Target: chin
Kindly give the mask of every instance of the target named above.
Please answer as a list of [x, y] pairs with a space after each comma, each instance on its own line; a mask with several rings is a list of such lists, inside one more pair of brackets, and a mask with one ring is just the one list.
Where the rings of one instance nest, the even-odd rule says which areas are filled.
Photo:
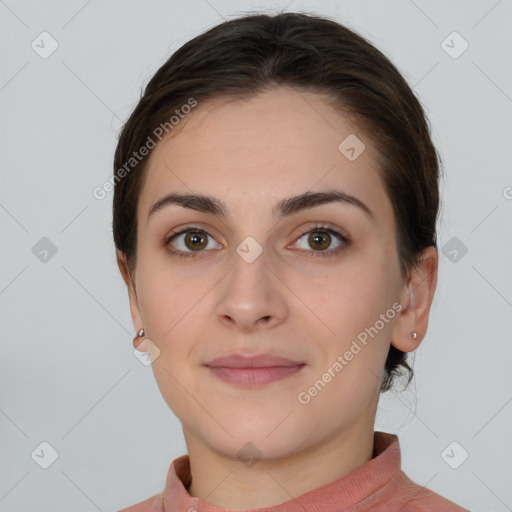
[[[278, 409], [260, 410], [254, 410], [254, 415], [249, 414], [248, 412], [233, 414], [227, 429], [231, 435], [217, 429], [217, 433], [211, 441], [215, 445], [232, 454], [237, 452], [247, 443], [251, 443], [259, 449], [265, 458], [278, 458], [283, 457], [301, 449], [303, 445], [312, 443], [322, 429], [306, 415], [302, 414], [300, 409], [288, 407], [282, 407]], [[212, 430], [203, 433], [211, 436]]]
[[248, 467], [260, 460], [262, 461], [275, 462], [288, 457], [299, 448], [300, 441], [293, 438], [287, 433], [283, 435], [272, 434], [268, 437], [266, 432], [252, 433], [246, 429], [244, 432], [232, 431], [233, 439], [226, 435], [222, 438], [209, 438], [206, 444], [214, 451], [221, 455], [243, 463]]

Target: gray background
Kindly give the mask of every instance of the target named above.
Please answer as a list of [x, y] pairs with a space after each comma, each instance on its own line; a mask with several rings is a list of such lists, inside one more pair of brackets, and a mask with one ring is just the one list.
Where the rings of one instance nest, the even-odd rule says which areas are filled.
[[[0, 1], [0, 104], [2, 125], [0, 207], [1, 237], [0, 286], [1, 335], [0, 354], [0, 511], [115, 511], [162, 491], [170, 461], [186, 452], [180, 425], [159, 394], [151, 369], [138, 362], [132, 352], [133, 331], [125, 287], [116, 266], [111, 231], [111, 193], [102, 201], [94, 199], [92, 190], [109, 179], [118, 130], [137, 102], [142, 87], [173, 50], [206, 28], [251, 9], [273, 12], [276, 8], [328, 14], [364, 34], [393, 60], [419, 96], [432, 123], [434, 140], [442, 155], [446, 177], [441, 184], [443, 205], [439, 225], [440, 259], [439, 280], [427, 335], [416, 356], [416, 385], [402, 395], [383, 397], [376, 427], [400, 433], [404, 470], [411, 478], [474, 511], [512, 511], [510, 423], [512, 419], [511, 353], [512, 311], [512, 176], [510, 159], [512, 100], [511, 48], [512, 1], [298, 1], [275, 2], [222, 0], [156, 1]], [[32, 456], [40, 463], [49, 462], [50, 449], [38, 446], [46, 440], [59, 454], [49, 469], [42, 469]], [[45, 30], [60, 45], [52, 55], [44, 59], [39, 54], [52, 48]], [[43, 253], [52, 243], [58, 252]]]

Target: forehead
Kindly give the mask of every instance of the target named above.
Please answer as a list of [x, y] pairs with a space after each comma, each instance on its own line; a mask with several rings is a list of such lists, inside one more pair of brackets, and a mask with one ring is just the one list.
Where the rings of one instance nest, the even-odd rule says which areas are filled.
[[[248, 206], [262, 208], [267, 203], [269, 208], [282, 197], [303, 192], [338, 188], [357, 196], [379, 214], [390, 215], [390, 205], [377, 169], [377, 154], [367, 137], [347, 117], [332, 109], [321, 94], [308, 91], [297, 91], [291, 88], [279, 87], [259, 94], [247, 100], [216, 100], [198, 104], [163, 141], [156, 146], [147, 163], [147, 175], [139, 202], [140, 214], [145, 215], [153, 203], [166, 193], [176, 191], [201, 193], [221, 198], [235, 211]], [[365, 150], [352, 162], [338, 147], [346, 140], [363, 142]], [[358, 153], [363, 146], [356, 146]]]

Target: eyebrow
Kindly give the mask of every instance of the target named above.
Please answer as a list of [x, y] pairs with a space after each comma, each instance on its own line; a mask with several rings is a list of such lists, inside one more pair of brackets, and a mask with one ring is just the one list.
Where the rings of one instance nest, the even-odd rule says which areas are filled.
[[[328, 190], [330, 191], [312, 193], [308, 192], [298, 195], [285, 198], [279, 201], [274, 207], [272, 211], [274, 217], [278, 216], [280, 217], [289, 216], [303, 210], [330, 203], [342, 203], [356, 207], [366, 214], [371, 220], [375, 221], [375, 217], [373, 213], [366, 204], [356, 197], [339, 190]], [[219, 217], [227, 217], [229, 214], [229, 210], [224, 202], [214, 197], [201, 194], [170, 193], [157, 201], [149, 210], [148, 215], [148, 219], [157, 212], [170, 205], [177, 205], [200, 212], [212, 214]]]

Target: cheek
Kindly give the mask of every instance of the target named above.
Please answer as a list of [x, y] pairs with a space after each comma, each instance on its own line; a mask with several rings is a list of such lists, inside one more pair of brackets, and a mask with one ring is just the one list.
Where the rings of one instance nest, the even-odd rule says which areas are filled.
[[343, 370], [345, 376], [342, 382], [350, 388], [358, 385], [358, 379], [370, 379], [369, 386], [373, 386], [372, 380], [378, 381], [388, 352], [394, 320], [397, 314], [393, 306], [395, 302], [394, 293], [397, 284], [393, 282], [393, 270], [387, 271], [384, 263], [362, 258], [353, 265], [348, 265], [320, 280], [321, 286], [311, 287], [306, 299], [326, 327], [324, 336], [322, 365], [327, 368], [335, 362], [338, 356], [346, 356], [347, 363]]
[[[162, 393], [167, 400], [167, 390], [175, 390], [177, 385], [172, 376], [181, 382], [187, 365], [178, 365], [177, 362], [188, 360], [197, 327], [193, 319], [195, 309], [202, 295], [201, 290], [189, 284], [189, 288], [184, 293], [182, 287], [187, 285], [182, 280], [166, 275], [154, 268], [149, 268], [140, 274], [142, 284], [138, 293], [142, 311], [144, 324], [148, 337], [159, 350], [159, 354], [153, 365], [158, 384], [161, 388]], [[168, 380], [167, 384], [161, 385]]]
[[137, 270], [138, 281], [137, 285], [138, 293], [145, 321], [151, 329], [151, 334], [156, 338], [164, 339], [166, 333], [190, 311], [198, 304], [207, 286], [206, 280], [192, 278], [187, 271], [176, 265], [172, 265], [165, 257], [159, 257], [140, 259], [140, 266]]
[[306, 408], [310, 417], [323, 418], [327, 413], [332, 424], [342, 424], [349, 419], [364, 414], [378, 395], [380, 388], [381, 376], [389, 348], [389, 343], [395, 312], [388, 298], [388, 291], [369, 273], [358, 275], [351, 273], [341, 277], [337, 283], [331, 283], [326, 295], [318, 294], [311, 299], [318, 301], [319, 316], [332, 332], [325, 330], [325, 334], [316, 338], [318, 358], [304, 390], [307, 392], [309, 386], [318, 386], [322, 389]]
[[341, 264], [339, 270], [320, 276], [304, 285], [304, 291], [308, 290], [306, 294], [307, 300], [314, 305], [320, 316], [328, 325], [332, 324], [332, 330], [337, 332], [340, 327], [353, 325], [362, 328], [374, 323], [379, 317], [379, 313], [384, 313], [392, 304], [392, 295], [388, 273], [380, 264], [369, 259], [359, 258], [358, 262], [354, 257], [354, 264]]

